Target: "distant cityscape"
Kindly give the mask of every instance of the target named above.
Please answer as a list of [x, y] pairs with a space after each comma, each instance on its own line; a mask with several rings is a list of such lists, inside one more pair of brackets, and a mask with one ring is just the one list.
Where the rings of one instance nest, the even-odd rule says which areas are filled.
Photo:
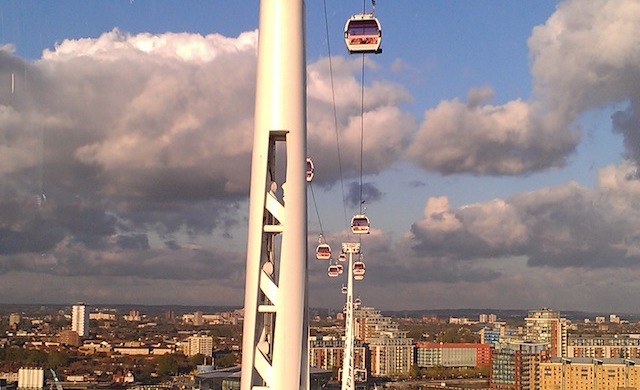
[[[452, 310], [401, 312], [383, 312], [372, 307], [360, 306], [355, 310], [355, 357], [356, 377], [363, 386], [383, 384], [387, 386], [402, 383], [424, 383], [441, 388], [467, 386], [495, 389], [615, 389], [640, 387], [640, 351], [640, 323], [631, 316], [610, 313], [606, 315], [571, 312], [566, 315], [551, 309], [498, 311]], [[4, 305], [0, 307], [0, 389], [43, 389], [48, 386], [63, 389], [109, 387], [135, 388], [145, 386], [172, 387], [186, 389], [232, 389], [238, 386], [241, 357], [243, 312], [241, 308], [206, 308], [147, 306], [94, 306], [79, 303], [70, 305]], [[341, 367], [344, 347], [344, 318], [342, 312], [315, 308], [311, 317], [308, 349], [313, 381], [318, 387], [336, 385]]]

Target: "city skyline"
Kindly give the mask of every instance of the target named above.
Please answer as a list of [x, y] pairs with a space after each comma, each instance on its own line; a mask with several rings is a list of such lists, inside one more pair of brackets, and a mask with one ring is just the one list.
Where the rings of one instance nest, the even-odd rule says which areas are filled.
[[[531, 3], [378, 1], [376, 12], [383, 26], [382, 55], [365, 57], [365, 107], [361, 107], [361, 57], [346, 54], [342, 33], [346, 17], [363, 10], [361, 2], [307, 2], [308, 152], [317, 170], [308, 196], [310, 306], [338, 308], [343, 300], [340, 280], [326, 278], [326, 264], [312, 257], [320, 232], [335, 247], [354, 238], [345, 233], [347, 221], [358, 209], [359, 190], [363, 193], [373, 233], [361, 239], [368, 273], [356, 288], [363, 300], [384, 310], [551, 307], [557, 310], [637, 312], [640, 236], [637, 163], [640, 153], [637, 91], [640, 86], [640, 7], [636, 2], [547, 0]], [[26, 0], [0, 3], [0, 303], [62, 303], [67, 302], [210, 305], [242, 305], [244, 295], [247, 201], [252, 134], [259, 1], [196, 1], [188, 3], [140, 0], [90, 4], [76, 0], [46, 4]], [[360, 189], [360, 111], [364, 110], [363, 185]]]

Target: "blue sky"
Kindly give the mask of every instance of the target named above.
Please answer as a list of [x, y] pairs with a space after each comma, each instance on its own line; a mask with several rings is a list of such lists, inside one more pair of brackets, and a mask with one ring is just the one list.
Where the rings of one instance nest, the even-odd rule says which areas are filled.
[[[637, 110], [640, 81], [640, 4], [634, 1], [456, 1], [436, 2], [378, 1], [376, 13], [383, 26], [383, 54], [366, 56], [364, 157], [367, 209], [374, 232], [362, 240], [368, 275], [356, 288], [365, 304], [383, 309], [456, 308], [537, 308], [637, 312], [640, 241], [637, 162], [640, 157]], [[243, 304], [247, 206], [259, 1], [15, 1], [0, 2], [0, 287], [1, 302], [49, 303]], [[312, 251], [321, 228], [334, 246], [346, 239], [344, 217], [358, 210], [343, 201], [343, 192], [359, 181], [360, 57], [347, 55], [341, 33], [347, 17], [362, 10], [362, 1], [307, 1], [308, 149], [318, 171], [313, 185], [320, 221], [309, 193], [309, 244]], [[326, 278], [326, 264], [310, 259], [311, 305], [337, 308], [341, 306], [340, 281]], [[343, 175], [340, 181], [328, 57], [331, 52]]]

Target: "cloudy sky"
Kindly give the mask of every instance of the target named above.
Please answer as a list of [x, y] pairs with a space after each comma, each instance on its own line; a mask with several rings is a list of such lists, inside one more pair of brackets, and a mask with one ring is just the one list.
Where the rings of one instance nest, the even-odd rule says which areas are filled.
[[[434, 308], [505, 308], [640, 312], [640, 172], [640, 0], [441, 1], [378, 1], [376, 13], [383, 26], [383, 54], [365, 57], [364, 108], [361, 104], [362, 57], [347, 55], [341, 34], [348, 15], [362, 11], [362, 2], [338, 0], [307, 1], [308, 151], [317, 169], [309, 193], [309, 245], [311, 253], [321, 231], [332, 246], [351, 240], [345, 224], [358, 207], [361, 168], [364, 174], [362, 191], [373, 230], [362, 242], [368, 275], [355, 288], [365, 304], [387, 310]], [[107, 303], [241, 305], [243, 300], [259, 0], [225, 1], [119, 0], [110, 2], [11, 0], [0, 2], [0, 303]], [[342, 281], [326, 277], [326, 264], [309, 256], [311, 306], [340, 308]]]

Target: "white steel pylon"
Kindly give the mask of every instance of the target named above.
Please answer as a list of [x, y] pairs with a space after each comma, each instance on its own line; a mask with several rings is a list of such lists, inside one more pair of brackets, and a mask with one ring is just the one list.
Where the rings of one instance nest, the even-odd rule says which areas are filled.
[[[304, 0], [261, 0], [260, 13], [254, 133], [252, 161], [246, 272], [241, 383], [241, 390], [281, 390], [306, 389], [308, 385], [307, 318], [307, 202], [306, 193], [306, 78], [304, 7]], [[282, 158], [276, 159], [276, 149], [287, 154]], [[282, 171], [284, 177], [275, 177]]]
[[351, 390], [355, 389], [355, 373], [354, 344], [355, 340], [354, 317], [353, 312], [354, 308], [353, 295], [353, 256], [360, 253], [360, 243], [342, 243], [342, 252], [348, 255], [348, 269], [347, 288], [346, 307], [344, 352], [343, 356], [341, 386], [341, 390]]

